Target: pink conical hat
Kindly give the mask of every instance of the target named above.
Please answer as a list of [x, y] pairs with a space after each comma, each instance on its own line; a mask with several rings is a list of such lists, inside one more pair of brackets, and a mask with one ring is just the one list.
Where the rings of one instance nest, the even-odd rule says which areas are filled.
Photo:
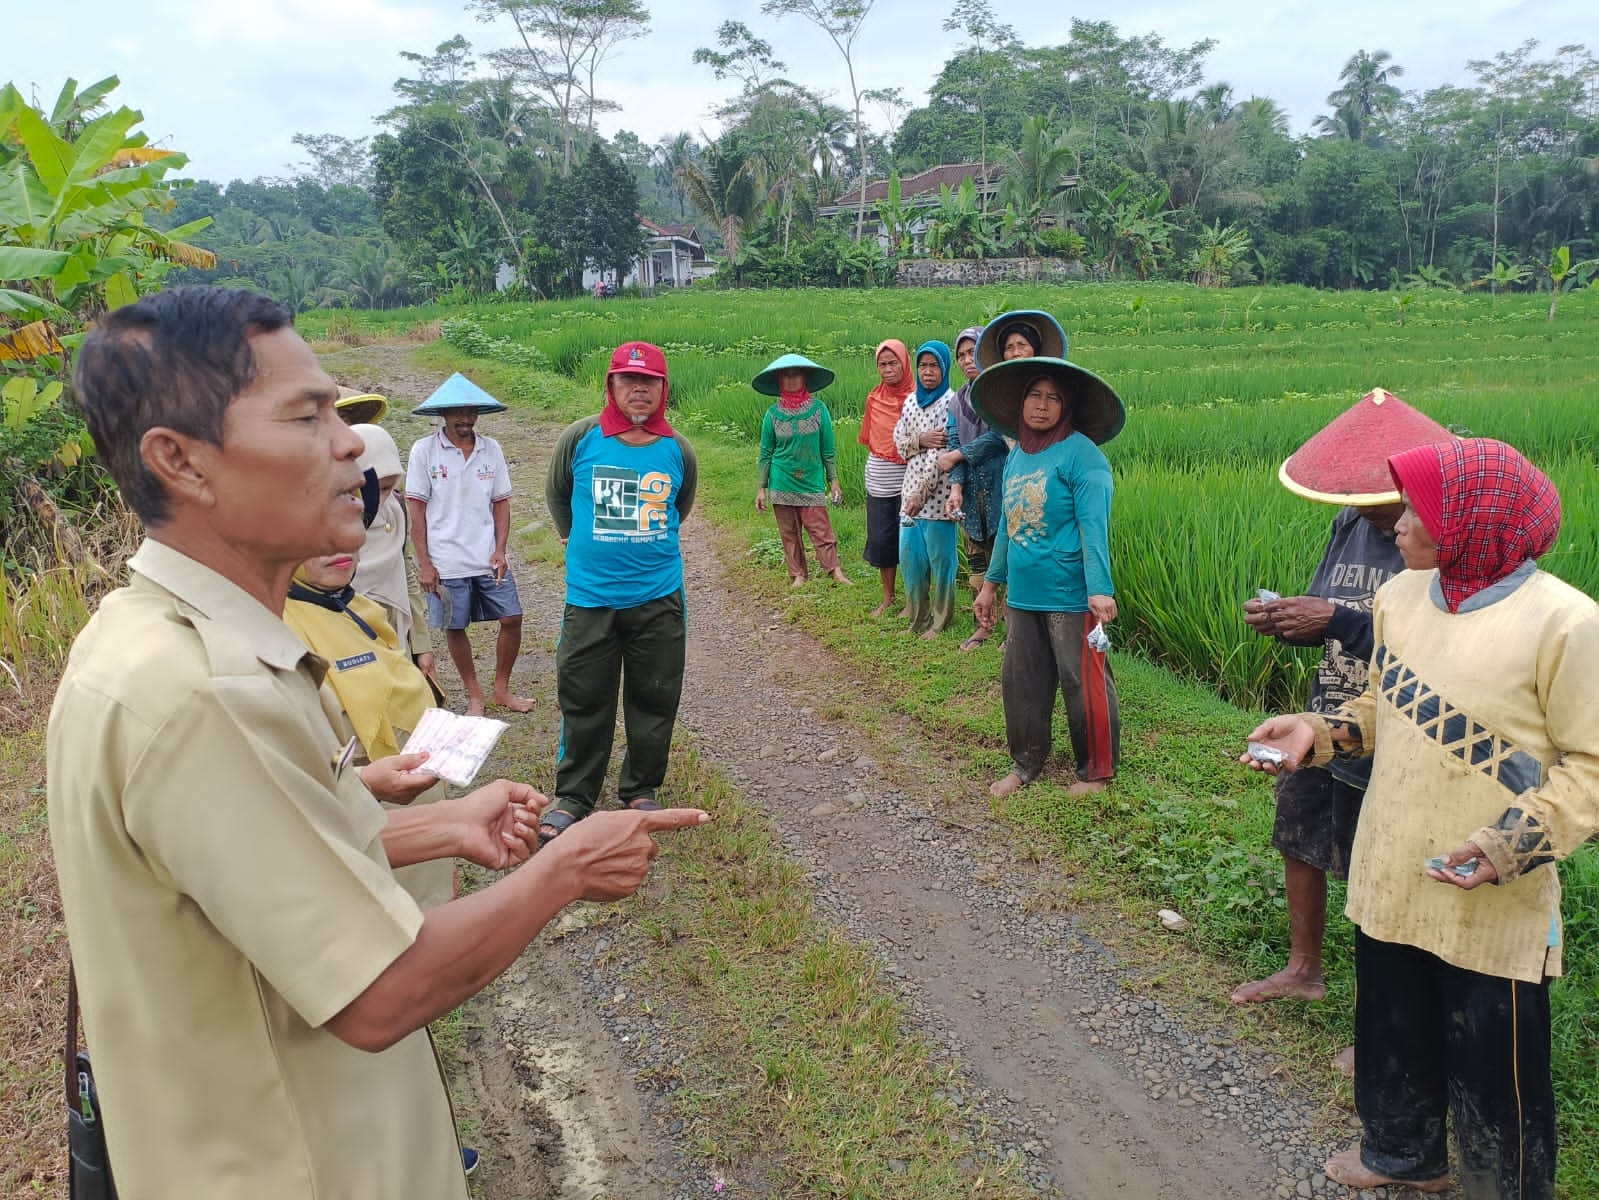
[[1381, 388], [1376, 388], [1314, 435], [1280, 466], [1279, 479], [1293, 493], [1315, 501], [1339, 505], [1372, 506], [1398, 502], [1399, 498], [1388, 464], [1389, 457], [1414, 447], [1450, 440], [1455, 436], [1448, 429]]

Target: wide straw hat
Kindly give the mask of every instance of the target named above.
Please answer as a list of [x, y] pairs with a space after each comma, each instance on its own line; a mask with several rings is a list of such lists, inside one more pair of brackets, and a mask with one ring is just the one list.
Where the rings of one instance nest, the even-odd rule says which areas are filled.
[[1041, 341], [1039, 356], [1065, 361], [1068, 353], [1068, 339], [1061, 325], [1053, 316], [1040, 310], [1014, 310], [998, 316], [984, 328], [978, 340], [975, 354], [979, 369], [985, 369], [1003, 361], [1003, 340], [1015, 324], [1028, 325]]
[[380, 394], [359, 392], [355, 389], [341, 386], [338, 390], [339, 396], [334, 405], [345, 424], [377, 424], [387, 412], [388, 399]]
[[777, 375], [788, 370], [803, 370], [805, 374], [805, 389], [814, 394], [826, 388], [834, 381], [835, 372], [801, 355], [790, 353], [780, 356], [754, 377], [751, 384], [755, 391], [761, 394], [774, 397], [780, 394]]
[[1278, 475], [1283, 485], [1295, 494], [1314, 501], [1338, 505], [1375, 506], [1396, 503], [1401, 499], [1388, 464], [1389, 457], [1419, 446], [1447, 441], [1455, 437], [1447, 428], [1414, 409], [1389, 392], [1378, 387], [1315, 434], [1281, 465]]
[[1039, 376], [1049, 376], [1061, 385], [1069, 400], [1073, 429], [1084, 434], [1097, 444], [1103, 444], [1114, 438], [1125, 425], [1126, 411], [1122, 401], [1110, 386], [1091, 372], [1066, 360], [1052, 357], [1036, 357], [1000, 362], [983, 370], [971, 384], [970, 399], [978, 414], [993, 428], [1009, 438], [1018, 436], [1023, 399], [1028, 385]]
[[451, 376], [420, 405], [413, 411], [414, 415], [427, 416], [457, 409], [475, 409], [480, 412], [495, 413], [507, 411], [507, 407], [463, 375], [456, 373]]

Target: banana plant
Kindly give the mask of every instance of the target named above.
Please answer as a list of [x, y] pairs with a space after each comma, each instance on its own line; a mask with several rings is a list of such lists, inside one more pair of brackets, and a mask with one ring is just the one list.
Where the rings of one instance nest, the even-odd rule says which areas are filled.
[[211, 223], [208, 217], [165, 232], [148, 224], [147, 213], [171, 206], [166, 174], [188, 162], [180, 152], [149, 147], [143, 134], [135, 131], [142, 114], [125, 106], [85, 120], [116, 83], [114, 77], [81, 92], [69, 81], [49, 118], [28, 104], [12, 83], [0, 88], [0, 251], [34, 250], [40, 255], [0, 265], [0, 284], [25, 281], [27, 288], [6, 288], [0, 299], [0, 316], [29, 318], [59, 316], [49, 304], [87, 320], [101, 310], [118, 307], [157, 287], [173, 263], [207, 269], [215, 266], [215, 255], [184, 240]]
[[1551, 281], [1551, 299], [1548, 315], [1549, 322], [1555, 321], [1559, 299], [1563, 293], [1585, 283], [1599, 268], [1599, 257], [1572, 262], [1569, 245], [1562, 245], [1552, 252], [1550, 261], [1546, 269]]

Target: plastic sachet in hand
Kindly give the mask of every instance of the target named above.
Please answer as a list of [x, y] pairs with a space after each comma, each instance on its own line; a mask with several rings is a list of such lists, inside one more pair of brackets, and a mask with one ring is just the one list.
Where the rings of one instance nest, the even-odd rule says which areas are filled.
[[1087, 645], [1096, 652], [1107, 653], [1111, 647], [1111, 642], [1102, 622], [1098, 622], [1086, 637]]
[[1268, 589], [1261, 588], [1257, 590], [1257, 599], [1264, 604], [1282, 599], [1280, 595]]
[[427, 753], [429, 759], [417, 770], [434, 775], [463, 788], [471, 782], [508, 726], [506, 722], [484, 717], [459, 715], [440, 709], [427, 709], [405, 744], [402, 754]]
[[1257, 762], [1280, 766], [1286, 761], [1287, 755], [1281, 749], [1259, 742], [1251, 741], [1247, 743], [1246, 752], [1248, 757]]

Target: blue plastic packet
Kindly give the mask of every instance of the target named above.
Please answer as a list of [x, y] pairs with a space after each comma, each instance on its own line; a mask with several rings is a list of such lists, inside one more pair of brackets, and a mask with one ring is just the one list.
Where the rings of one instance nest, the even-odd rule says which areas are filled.
[[1446, 864], [1445, 856], [1440, 855], [1427, 859], [1424, 865], [1428, 870], [1452, 870], [1455, 875], [1462, 877], [1467, 877], [1475, 875], [1480, 860], [1472, 859], [1449, 868]]

